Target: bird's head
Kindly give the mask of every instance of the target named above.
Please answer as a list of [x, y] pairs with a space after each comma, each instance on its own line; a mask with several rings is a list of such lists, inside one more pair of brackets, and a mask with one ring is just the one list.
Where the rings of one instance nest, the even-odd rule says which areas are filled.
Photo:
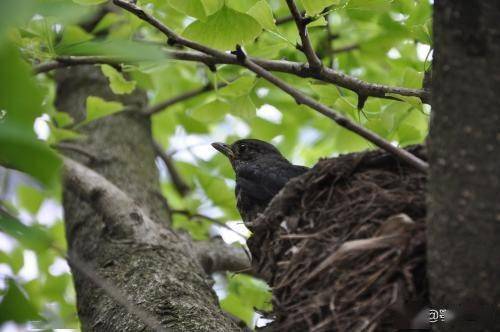
[[237, 141], [230, 145], [218, 142], [211, 144], [214, 148], [229, 158], [232, 164], [239, 162], [247, 162], [256, 160], [264, 157], [271, 158], [277, 158], [284, 159], [279, 150], [269, 143], [255, 139], [243, 139]]

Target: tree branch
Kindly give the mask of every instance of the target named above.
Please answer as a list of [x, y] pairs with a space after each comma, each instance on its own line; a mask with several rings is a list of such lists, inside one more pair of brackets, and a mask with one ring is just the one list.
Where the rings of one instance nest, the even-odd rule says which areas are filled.
[[126, 194], [112, 183], [94, 171], [66, 157], [63, 157], [64, 181], [66, 186], [73, 189], [80, 195], [90, 202], [96, 211], [101, 214], [108, 227], [115, 233], [123, 237], [135, 240], [138, 243], [147, 243], [148, 245], [161, 244], [167, 234], [168, 230], [163, 227], [158, 227], [156, 223]]
[[245, 55], [239, 46], [232, 56], [228, 54], [198, 43], [187, 39], [177, 34], [172, 30], [134, 4], [121, 0], [114, 0], [114, 3], [149, 23], [163, 33], [174, 42], [188, 47], [216, 58], [225, 59], [236, 57], [237, 62], [273, 84], [293, 97], [297, 103], [307, 105], [320, 113], [333, 120], [341, 126], [356, 133], [379, 147], [392, 154], [423, 172], [427, 170], [428, 166], [426, 162], [406, 151], [393, 145], [381, 137], [343, 116], [337, 113], [328, 107], [314, 100], [272, 74], [250, 58]]
[[[206, 92], [212, 91], [214, 90], [214, 86], [210, 84], [206, 85], [176, 96], [168, 99], [151, 106], [144, 111], [145, 114], [150, 116], [159, 112], [170, 106], [175, 104], [189, 99], [200, 95]], [[217, 89], [225, 87], [228, 83], [222, 82], [217, 85]]]
[[[305, 78], [312, 78], [336, 85], [353, 91], [362, 95], [387, 99], [396, 99], [386, 94], [398, 94], [404, 96], [411, 96], [420, 98], [424, 103], [428, 103], [430, 99], [430, 93], [426, 90], [390, 86], [366, 82], [338, 71], [324, 66], [320, 72], [312, 70], [307, 64], [284, 60], [270, 60], [252, 57], [248, 57], [254, 62], [268, 71], [282, 72]], [[171, 58], [179, 60], [201, 62], [209, 66], [213, 66], [217, 64], [228, 64], [239, 65], [238, 59], [234, 55], [222, 52], [222, 56], [214, 56], [198, 52], [171, 50], [165, 51]]]
[[248, 239], [247, 238], [246, 236], [233, 229], [223, 222], [217, 219], [202, 214], [194, 213], [189, 212], [191, 211], [185, 210], [171, 210], [170, 212], [174, 214], [181, 214], [186, 216], [191, 219], [203, 219], [208, 221], [226, 229], [231, 231], [239, 236], [244, 240]]
[[178, 193], [183, 197], [188, 193], [191, 189], [187, 183], [183, 180], [181, 176], [177, 170], [171, 157], [165, 152], [161, 146], [157, 141], [153, 141], [153, 145], [155, 149], [157, 155], [164, 163], [170, 175], [173, 184]]
[[107, 64], [114, 65], [122, 63], [126, 59], [114, 57], [104, 56], [58, 56], [54, 60], [44, 63], [38, 65], [33, 68], [33, 71], [35, 74], [44, 73], [55, 69], [73, 66], [80, 65]]
[[132, 303], [123, 292], [108, 281], [100, 276], [94, 269], [94, 268], [82, 260], [80, 258], [75, 252], [70, 252], [66, 258], [70, 266], [78, 271], [94, 283], [98, 287], [102, 289], [107, 295], [118, 303], [130, 313], [138, 318], [153, 331], [167, 331], [156, 318], [141, 308]]
[[250, 273], [251, 269], [249, 256], [247, 255], [242, 247], [236, 247], [226, 244], [219, 238], [215, 238], [210, 241], [201, 241], [193, 242], [194, 250], [198, 260], [207, 274], [223, 271]]
[[322, 66], [322, 62], [315, 52], [308, 34], [307, 26], [307, 22], [298, 9], [296, 5], [294, 0], [286, 0], [287, 4], [292, 15], [296, 23], [301, 40], [302, 44], [302, 49], [308, 61], [310, 67], [316, 71], [320, 71]]
[[[425, 103], [429, 103], [430, 97], [429, 91], [421, 89], [415, 89], [390, 86], [366, 82], [354, 77], [345, 74], [330, 68], [325, 67], [319, 72], [313, 70], [306, 64], [284, 60], [272, 60], [250, 57], [251, 60], [268, 71], [273, 71], [286, 73], [298, 76], [304, 78], [312, 78], [337, 85], [365, 96], [389, 99], [396, 99], [386, 94], [396, 94], [404, 96], [411, 96], [420, 98]], [[70, 56], [66, 57], [59, 57], [52, 61], [39, 65], [34, 68], [34, 73], [44, 73], [54, 69], [80, 65], [97, 64], [106, 64], [115, 65], [123, 62], [125, 59], [112, 58], [105, 56]], [[176, 50], [165, 50], [166, 54], [171, 58], [184, 61], [191, 61], [200, 62], [210, 67], [220, 64], [226, 64], [239, 65], [238, 59], [234, 55], [220, 52], [217, 56], [196, 52]], [[151, 114], [159, 112], [158, 108], [164, 109], [172, 104], [168, 104], [165, 106], [158, 105], [152, 110], [148, 110]]]

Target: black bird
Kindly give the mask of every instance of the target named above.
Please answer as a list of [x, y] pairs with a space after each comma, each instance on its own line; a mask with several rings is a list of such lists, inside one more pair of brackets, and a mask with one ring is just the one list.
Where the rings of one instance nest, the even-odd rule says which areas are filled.
[[285, 185], [289, 180], [306, 172], [308, 168], [303, 166], [293, 165], [283, 156], [277, 148], [266, 142], [255, 139], [243, 139], [235, 142], [231, 145], [223, 143], [213, 143], [212, 146], [227, 157], [230, 161], [236, 176], [236, 184], [235, 191], [237, 202], [237, 207], [244, 222], [247, 226], [251, 226], [251, 222], [259, 213], [263, 212], [271, 200]]

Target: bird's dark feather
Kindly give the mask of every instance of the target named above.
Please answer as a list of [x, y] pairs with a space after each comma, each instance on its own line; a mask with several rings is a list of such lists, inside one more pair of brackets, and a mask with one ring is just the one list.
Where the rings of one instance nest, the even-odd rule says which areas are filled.
[[309, 168], [302, 166], [294, 165], [285, 160], [259, 160], [259, 162], [249, 163], [242, 165], [236, 168], [236, 186], [235, 190], [237, 198], [237, 207], [244, 221], [249, 222], [265, 209], [274, 196], [284, 187], [289, 180], [306, 172]]
[[246, 225], [251, 228], [251, 221], [257, 217], [259, 213], [262, 213], [275, 195], [284, 187], [289, 180], [306, 172], [308, 168], [303, 166], [293, 165], [285, 158], [281, 154], [274, 146], [266, 142], [255, 139], [244, 139], [235, 142], [230, 146], [224, 143], [213, 143], [214, 147], [229, 158], [236, 175], [236, 185], [235, 190], [237, 201], [237, 207]]

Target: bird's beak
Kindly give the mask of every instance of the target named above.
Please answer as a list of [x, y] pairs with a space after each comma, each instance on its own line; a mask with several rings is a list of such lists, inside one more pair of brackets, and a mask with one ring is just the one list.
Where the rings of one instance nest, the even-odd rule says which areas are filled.
[[235, 159], [235, 155], [230, 146], [230, 145], [224, 143], [218, 142], [212, 143], [212, 145], [216, 150], [217, 150], [223, 154], [231, 160]]

